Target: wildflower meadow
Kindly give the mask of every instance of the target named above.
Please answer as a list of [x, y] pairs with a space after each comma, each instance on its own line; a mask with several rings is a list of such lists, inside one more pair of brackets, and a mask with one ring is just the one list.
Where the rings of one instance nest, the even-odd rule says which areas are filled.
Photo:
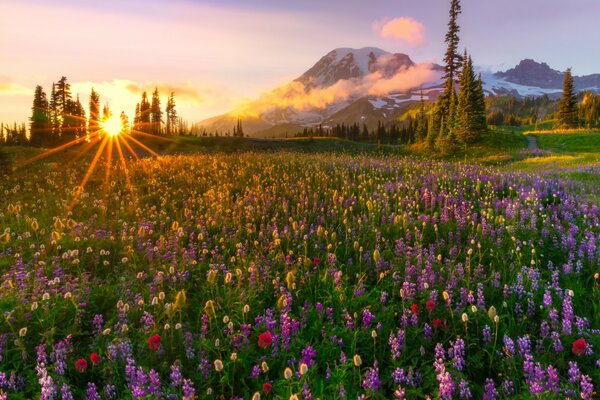
[[43, 160], [0, 178], [0, 310], [0, 399], [228, 399], [232, 400], [285, 399], [595, 399], [600, 381], [600, 210], [591, 187], [557, 177], [389, 155], [284, 152], [164, 156], [98, 166], [84, 188], [80, 187], [88, 165], [82, 161], [65, 168]]

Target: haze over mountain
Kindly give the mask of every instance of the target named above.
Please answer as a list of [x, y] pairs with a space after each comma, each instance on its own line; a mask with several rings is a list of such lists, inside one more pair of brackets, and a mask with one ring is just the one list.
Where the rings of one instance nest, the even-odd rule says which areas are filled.
[[[332, 50], [294, 81], [262, 95], [257, 99], [246, 103], [229, 113], [202, 121], [200, 125], [209, 131], [230, 132], [238, 118], [242, 120], [245, 134], [259, 136], [277, 136], [292, 135], [305, 128], [321, 125], [325, 128], [341, 124], [363, 123], [371, 128], [380, 121], [385, 123], [402, 120], [420, 99], [422, 90], [424, 100], [435, 100], [441, 91], [443, 69], [439, 65], [427, 63], [415, 63], [407, 54], [391, 53], [372, 46], [360, 49], [340, 48]], [[502, 72], [481, 72], [486, 95], [512, 95], [518, 97], [547, 95], [551, 97], [561, 96], [564, 73], [550, 68], [547, 64], [525, 59], [513, 68]], [[600, 74], [574, 77], [577, 90], [589, 90], [600, 93]]]

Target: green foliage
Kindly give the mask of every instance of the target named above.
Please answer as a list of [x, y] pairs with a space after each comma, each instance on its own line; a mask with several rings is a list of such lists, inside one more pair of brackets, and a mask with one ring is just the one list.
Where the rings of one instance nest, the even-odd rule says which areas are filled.
[[562, 128], [576, 128], [578, 125], [578, 113], [577, 102], [571, 70], [567, 69], [564, 79], [563, 94], [560, 104], [558, 118], [559, 116], [559, 123]]

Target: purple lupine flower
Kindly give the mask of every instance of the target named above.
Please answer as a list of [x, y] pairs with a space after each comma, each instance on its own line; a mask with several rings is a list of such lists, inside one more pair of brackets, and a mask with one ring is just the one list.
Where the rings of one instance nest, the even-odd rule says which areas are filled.
[[427, 323], [425, 323], [423, 329], [423, 333], [424, 339], [427, 343], [428, 342], [433, 338], [433, 330], [431, 326]]
[[151, 395], [156, 396], [158, 399], [160, 396], [161, 386], [161, 382], [160, 375], [158, 372], [153, 369], [151, 369], [148, 373], [149, 382], [148, 387], [148, 394]]
[[553, 349], [558, 353], [563, 351], [564, 347], [560, 339], [560, 335], [557, 331], [552, 331], [550, 335], [551, 338], [553, 342]]
[[544, 294], [543, 297], [542, 306], [543, 304], [544, 308], [550, 308], [551, 305], [552, 307], [553, 301], [552, 296], [550, 290], [547, 289]]
[[459, 395], [461, 399], [464, 399], [468, 400], [472, 398], [472, 395], [470, 390], [468, 381], [461, 379], [460, 383], [459, 384]]
[[381, 388], [381, 382], [379, 376], [379, 371], [377, 361], [375, 361], [373, 367], [370, 367], [365, 374], [362, 384], [362, 387], [376, 392]]
[[525, 336], [517, 338], [517, 344], [519, 349], [519, 353], [522, 358], [524, 358], [531, 353], [531, 341], [529, 336]]
[[107, 384], [104, 388], [104, 395], [106, 399], [114, 399], [116, 395], [116, 386], [111, 384]]
[[568, 335], [572, 335], [572, 325], [574, 320], [574, 316], [571, 299], [571, 296], [565, 295], [563, 299], [562, 323], [562, 330], [563, 334]]
[[170, 386], [173, 387], [179, 387], [181, 386], [183, 377], [182, 378], [181, 369], [179, 365], [180, 364], [174, 364], [169, 368], [171, 368], [171, 372], [169, 376], [171, 380]]
[[101, 398], [97, 391], [97, 389], [94, 383], [90, 382], [89, 382], [87, 387], [85, 400], [101, 400]]
[[63, 384], [61, 388], [61, 400], [74, 400], [73, 396], [68, 385], [64, 384]]
[[495, 400], [499, 394], [495, 387], [493, 379], [487, 378], [486, 383], [484, 387], [484, 391], [482, 399], [485, 400]]
[[389, 345], [393, 360], [400, 358], [401, 352], [404, 348], [404, 331], [400, 328], [395, 336], [391, 331], [388, 341], [388, 345]]
[[491, 328], [487, 325], [486, 324], [482, 330], [482, 335], [484, 343], [487, 344], [491, 343], [492, 340], [491, 335]]
[[314, 399], [313, 398], [312, 393], [310, 387], [307, 382], [304, 382], [303, 387], [303, 389], [301, 393], [303, 399], [310, 400]]
[[502, 389], [504, 394], [509, 396], [513, 394], [514, 394], [514, 382], [510, 380], [504, 380], [502, 384]]
[[302, 360], [301, 362], [306, 364], [309, 367], [315, 364], [314, 356], [315, 358], [317, 354], [317, 352], [312, 346], [308, 345], [302, 350], [301, 354], [302, 356]]
[[509, 336], [505, 335], [504, 334], [503, 341], [505, 351], [509, 357], [514, 355], [515, 353], [515, 347], [514, 342]]
[[555, 368], [551, 365], [550, 364], [547, 368], [547, 377], [546, 390], [556, 393], [554, 394], [558, 396], [560, 380], [558, 372], [556, 368]]
[[581, 391], [580, 395], [581, 399], [586, 400], [591, 400], [595, 394], [594, 389], [594, 388], [591, 377], [587, 375], [581, 375]]
[[183, 382], [182, 393], [183, 391], [183, 400], [193, 400], [195, 397], [196, 392], [193, 383], [190, 379], [184, 379]]
[[368, 329], [375, 318], [374, 316], [368, 308], [363, 309], [362, 318], [362, 326], [364, 329]]
[[573, 361], [568, 361], [569, 368], [567, 373], [569, 377], [568, 381], [572, 383], [578, 383], [580, 380], [581, 375], [577, 362]]
[[453, 365], [456, 370], [461, 371], [465, 365], [465, 361], [464, 357], [465, 353], [465, 345], [464, 341], [459, 337], [453, 344], [451, 341], [452, 347]]

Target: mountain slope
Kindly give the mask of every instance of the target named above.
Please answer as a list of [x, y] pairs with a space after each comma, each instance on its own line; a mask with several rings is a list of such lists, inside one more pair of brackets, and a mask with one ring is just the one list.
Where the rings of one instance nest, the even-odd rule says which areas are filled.
[[441, 67], [433, 64], [415, 64], [407, 54], [395, 54], [373, 47], [360, 48], [362, 49], [338, 48], [328, 53], [302, 75], [288, 84], [266, 93], [243, 109], [202, 121], [200, 125], [209, 131], [227, 132], [231, 130], [238, 118], [242, 119], [244, 132], [253, 136], [274, 136], [280, 126], [281, 136], [298, 132], [304, 128], [319, 125], [330, 126], [343, 123], [365, 122], [371, 127], [379, 121], [386, 122], [391, 120], [395, 114], [394, 109], [407, 107], [409, 102], [414, 102], [420, 87], [425, 87], [425, 98], [434, 97], [441, 89]]

